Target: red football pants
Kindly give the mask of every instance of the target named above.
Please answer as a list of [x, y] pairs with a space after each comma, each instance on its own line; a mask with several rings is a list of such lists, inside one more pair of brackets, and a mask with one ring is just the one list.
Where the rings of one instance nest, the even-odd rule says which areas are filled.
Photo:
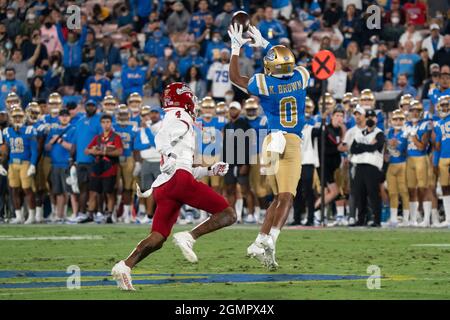
[[158, 187], [154, 188], [153, 192], [153, 196], [157, 206], [153, 219], [152, 227], [152, 231], [158, 232], [166, 238], [169, 236], [173, 226], [177, 220], [181, 206], [186, 204], [195, 208], [200, 209], [212, 214], [220, 213], [229, 206], [227, 200], [205, 184], [196, 180], [190, 172], [182, 169], [178, 169], [170, 180]]

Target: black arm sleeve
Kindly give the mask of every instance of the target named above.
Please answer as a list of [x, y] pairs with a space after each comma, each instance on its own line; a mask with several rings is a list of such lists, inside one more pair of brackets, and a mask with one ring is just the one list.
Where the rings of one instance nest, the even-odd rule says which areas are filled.
[[384, 146], [385, 141], [385, 137], [383, 133], [381, 132], [380, 132], [376, 135], [375, 140], [376, 138], [376, 143], [374, 144], [359, 144], [359, 147], [362, 152], [372, 152], [377, 151], [377, 150], [381, 152]]

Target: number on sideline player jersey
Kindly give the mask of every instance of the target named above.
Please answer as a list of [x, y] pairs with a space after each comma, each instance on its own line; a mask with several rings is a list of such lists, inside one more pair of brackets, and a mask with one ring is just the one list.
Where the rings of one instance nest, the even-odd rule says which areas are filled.
[[136, 127], [132, 125], [128, 125], [122, 126], [117, 123], [113, 125], [114, 130], [121, 138], [123, 146], [123, 152], [122, 156], [124, 157], [128, 157], [132, 156], [132, 153], [134, 149], [134, 142], [136, 135], [138, 131], [137, 127]]
[[[417, 130], [416, 134], [419, 141], [421, 141], [424, 134], [429, 133], [431, 129], [431, 125], [429, 121], [427, 120], [422, 120], [416, 125], [412, 125], [412, 123], [408, 124], [409, 129], [415, 129]], [[408, 136], [408, 140], [407, 155], [409, 157], [418, 157], [422, 156], [427, 155], [427, 151], [429, 149], [425, 146], [424, 150], [419, 150], [412, 140], [412, 136]]]
[[269, 130], [280, 130], [296, 134], [300, 136], [305, 122], [304, 117], [306, 91], [309, 81], [309, 72], [303, 67], [300, 66], [295, 68], [292, 76], [279, 78], [258, 73], [251, 77], [248, 84], [248, 93], [259, 97], [261, 105], [268, 120], [268, 124]]
[[436, 131], [436, 141], [441, 143], [440, 152], [439, 158], [450, 158], [450, 115], [446, 115], [448, 116], [443, 119], [441, 119], [436, 128], [435, 133]]
[[388, 144], [387, 143], [387, 148], [389, 155], [389, 163], [395, 164], [400, 163], [404, 163], [406, 160], [406, 154], [408, 142], [407, 138], [404, 131], [402, 130], [401, 130], [397, 133], [395, 133], [395, 129], [394, 128], [390, 128], [387, 135], [387, 140], [395, 139], [398, 141], [398, 145], [396, 147], [392, 147]]
[[9, 153], [9, 163], [14, 163], [14, 160], [29, 161], [31, 164], [36, 165], [38, 156], [37, 139], [36, 137], [37, 135], [36, 129], [32, 126], [22, 126], [17, 132], [13, 127], [8, 127], [3, 130], [3, 138], [8, 147]]

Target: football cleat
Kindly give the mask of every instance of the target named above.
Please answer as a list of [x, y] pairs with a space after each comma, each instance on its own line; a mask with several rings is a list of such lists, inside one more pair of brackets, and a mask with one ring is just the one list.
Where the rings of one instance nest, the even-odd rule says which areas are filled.
[[248, 214], [245, 219], [244, 222], [245, 223], [252, 224], [256, 223], [256, 220], [254, 215], [252, 214]]
[[27, 225], [36, 223], [35, 217], [34, 214], [31, 214], [30, 211], [27, 219], [24, 224], [26, 224]]
[[179, 247], [182, 252], [184, 256], [189, 262], [194, 263], [198, 262], [198, 258], [193, 250], [193, 246], [195, 242], [195, 240], [189, 232], [185, 231], [183, 232], [179, 232], [174, 234], [173, 239], [174, 244]]
[[135, 291], [135, 290], [132, 284], [131, 271], [131, 269], [127, 266], [126, 265], [124, 261], [123, 260], [119, 262], [112, 268], [111, 274], [116, 282], [118, 287], [122, 290], [131, 291]]
[[258, 261], [264, 265], [266, 259], [265, 258], [265, 251], [263, 247], [255, 242], [253, 242], [247, 249], [247, 255], [248, 257], [257, 259]]
[[275, 245], [271, 236], [266, 236], [261, 242], [261, 244], [265, 251], [265, 266], [270, 270], [274, 270], [278, 268], [278, 263], [276, 262], [275, 255]]

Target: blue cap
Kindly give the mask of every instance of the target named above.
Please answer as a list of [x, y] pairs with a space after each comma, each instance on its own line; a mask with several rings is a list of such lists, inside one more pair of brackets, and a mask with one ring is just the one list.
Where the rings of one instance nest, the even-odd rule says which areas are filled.
[[153, 106], [150, 108], [150, 112], [155, 112], [153, 111], [161, 113], [162, 110], [161, 107], [157, 106]]
[[97, 106], [97, 102], [95, 100], [91, 99], [90, 99], [85, 102], [85, 106], [92, 104], [96, 106]]

